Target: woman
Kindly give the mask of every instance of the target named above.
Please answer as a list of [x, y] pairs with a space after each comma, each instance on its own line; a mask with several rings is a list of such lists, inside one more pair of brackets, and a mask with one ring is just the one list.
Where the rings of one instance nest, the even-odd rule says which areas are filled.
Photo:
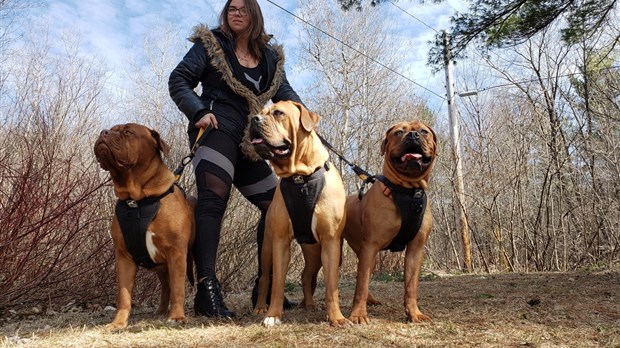
[[[232, 184], [253, 204], [260, 209], [261, 215], [257, 231], [259, 270], [260, 275], [260, 255], [264, 231], [266, 212], [275, 191], [277, 180], [267, 163], [263, 160], [255, 161], [244, 156], [240, 148], [249, 115], [257, 114], [268, 101], [292, 100], [302, 102], [287, 80], [284, 69], [284, 56], [281, 46], [268, 44], [272, 37], [266, 34], [261, 10], [256, 0], [228, 0], [220, 14], [218, 27], [211, 30], [203, 25], [198, 25], [190, 39], [194, 44], [170, 75], [169, 90], [172, 99], [189, 120], [188, 131], [190, 146], [195, 142], [199, 129], [213, 127], [201, 143], [192, 162], [195, 172], [198, 195], [198, 204], [196, 210], [196, 238], [193, 251], [199, 283], [194, 303], [194, 310], [197, 315], [231, 318], [235, 314], [225, 306], [216, 274], [216, 259], [222, 221]], [[193, 90], [199, 83], [203, 86], [200, 97]], [[252, 295], [255, 306], [256, 285]]]

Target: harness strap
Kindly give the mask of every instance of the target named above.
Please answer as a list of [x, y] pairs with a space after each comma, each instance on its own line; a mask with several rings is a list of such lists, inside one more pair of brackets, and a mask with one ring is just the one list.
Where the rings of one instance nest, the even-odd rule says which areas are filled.
[[115, 211], [121, 230], [125, 244], [129, 253], [136, 264], [146, 268], [152, 268], [158, 265], [151, 259], [146, 246], [146, 235], [148, 227], [155, 217], [159, 209], [161, 200], [169, 194], [174, 192], [175, 182], [167, 191], [156, 197], [147, 197], [139, 201], [131, 200], [118, 200], [115, 207]]
[[125, 200], [123, 201], [119, 200], [119, 202], [124, 202], [128, 207], [132, 208], [136, 208], [150, 205], [154, 203], [159, 201], [169, 194], [174, 192], [174, 187], [179, 185], [175, 183], [173, 183], [169, 189], [160, 195], [158, 196], [150, 197], [146, 197], [142, 199], [137, 201], [133, 200]]
[[388, 249], [393, 252], [399, 251], [403, 251], [408, 243], [415, 238], [420, 228], [422, 223], [427, 202], [427, 196], [424, 189], [418, 188], [404, 188], [391, 182], [382, 175], [377, 175], [376, 179], [384, 184], [383, 194], [387, 197], [391, 198], [399, 209], [401, 220], [401, 227], [398, 234], [384, 250]]
[[280, 184], [280, 189], [282, 193], [287, 210], [293, 226], [293, 234], [298, 243], [316, 244], [317, 242], [312, 233], [311, 226], [312, 217], [314, 213], [314, 209], [319, 196], [325, 184], [325, 172], [330, 169], [329, 163], [327, 162], [310, 175], [294, 175], [290, 177], [281, 179]]

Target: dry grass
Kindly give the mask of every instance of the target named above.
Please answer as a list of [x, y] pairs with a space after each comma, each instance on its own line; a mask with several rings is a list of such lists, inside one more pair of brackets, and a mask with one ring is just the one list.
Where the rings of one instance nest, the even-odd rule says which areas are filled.
[[[422, 311], [434, 317], [433, 323], [415, 324], [405, 322], [402, 283], [373, 281], [370, 289], [385, 304], [368, 308], [373, 320], [370, 326], [356, 326], [344, 328], [332, 328], [326, 323], [324, 311], [307, 312], [299, 308], [285, 312], [284, 324], [268, 330], [259, 325], [260, 319], [250, 313], [249, 292], [228, 295], [227, 302], [239, 315], [235, 321], [222, 321], [190, 316], [189, 322], [183, 327], [170, 326], [166, 320], [152, 316], [153, 308], [144, 307], [136, 309], [130, 319], [130, 326], [123, 332], [109, 332], [101, 327], [112, 319], [113, 312], [97, 310], [47, 315], [3, 315], [0, 330], [0, 344], [5, 347], [256, 347], [479, 347], [620, 347], [620, 270], [588, 273], [546, 273], [442, 276], [434, 280], [421, 281], [419, 299]], [[345, 316], [349, 313], [354, 284], [354, 280], [342, 279], [341, 284], [342, 309]], [[294, 300], [301, 299], [301, 290], [297, 288], [287, 294]]]

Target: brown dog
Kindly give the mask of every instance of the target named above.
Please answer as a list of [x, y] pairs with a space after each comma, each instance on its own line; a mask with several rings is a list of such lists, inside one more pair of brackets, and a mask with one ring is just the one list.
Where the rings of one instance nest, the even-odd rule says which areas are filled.
[[[340, 174], [328, 160], [328, 153], [314, 130], [321, 117], [309, 111], [301, 104], [289, 101], [277, 103], [263, 109], [261, 113], [252, 117], [248, 130], [250, 140], [256, 153], [261, 157], [269, 160], [280, 180], [266, 217], [266, 227], [262, 253], [262, 270], [270, 270], [273, 264], [273, 281], [270, 305], [263, 322], [264, 326], [273, 326], [280, 323], [282, 315], [286, 272], [290, 258], [290, 246], [293, 235], [301, 245], [305, 261], [302, 282], [304, 293], [303, 307], [315, 307], [312, 295], [316, 282], [316, 276], [322, 265], [325, 279], [325, 298], [328, 320], [332, 326], [351, 324], [340, 312], [338, 290], [341, 235], [345, 222], [344, 206], [346, 195]], [[259, 292], [255, 313], [259, 314], [266, 311], [266, 297], [269, 284], [268, 271], [263, 271], [259, 284]], [[296, 205], [296, 197], [304, 201], [315, 202], [308, 205]], [[322, 188], [316, 189], [315, 183]]]
[[[377, 253], [382, 250], [402, 251], [406, 245], [405, 262], [405, 291], [404, 302], [406, 315], [413, 323], [431, 319], [419, 310], [417, 303], [417, 291], [420, 271], [423, 259], [425, 243], [430, 233], [432, 225], [431, 205], [426, 199], [425, 191], [435, 158], [436, 136], [432, 129], [419, 121], [396, 123], [386, 133], [381, 148], [381, 153], [384, 158], [383, 173], [360, 200], [357, 194], [348, 196], [346, 204], [347, 222], [343, 235], [358, 257], [358, 266], [355, 292], [352, 311], [349, 319], [354, 323], [365, 324], [369, 322], [366, 305], [377, 301], [369, 296], [368, 288], [371, 274], [374, 270]], [[405, 225], [403, 234], [399, 234], [401, 225]]]
[[[186, 272], [193, 283], [193, 272], [190, 248], [194, 238], [194, 218], [193, 214], [195, 203], [193, 198], [186, 199], [184, 192], [174, 184], [175, 177], [162, 161], [161, 152], [165, 154], [169, 153], [169, 147], [160, 137], [157, 132], [141, 125], [131, 123], [115, 126], [109, 130], [102, 131], [94, 146], [94, 151], [101, 168], [110, 172], [115, 192], [118, 200], [112, 224], [112, 233], [115, 255], [118, 284], [117, 313], [113, 321], [107, 327], [115, 329], [126, 328], [131, 309], [131, 297], [138, 266], [142, 265], [155, 271], [161, 283], [162, 291], [157, 314], [164, 314], [168, 312], [168, 320], [184, 323], [185, 285]], [[153, 215], [153, 219], [149, 221], [148, 217]]]

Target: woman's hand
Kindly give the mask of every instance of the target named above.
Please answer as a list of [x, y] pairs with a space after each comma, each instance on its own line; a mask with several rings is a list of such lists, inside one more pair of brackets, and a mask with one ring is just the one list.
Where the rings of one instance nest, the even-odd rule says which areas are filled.
[[194, 123], [197, 128], [208, 128], [211, 124], [216, 130], [218, 127], [217, 119], [213, 113], [206, 113], [198, 122]]

